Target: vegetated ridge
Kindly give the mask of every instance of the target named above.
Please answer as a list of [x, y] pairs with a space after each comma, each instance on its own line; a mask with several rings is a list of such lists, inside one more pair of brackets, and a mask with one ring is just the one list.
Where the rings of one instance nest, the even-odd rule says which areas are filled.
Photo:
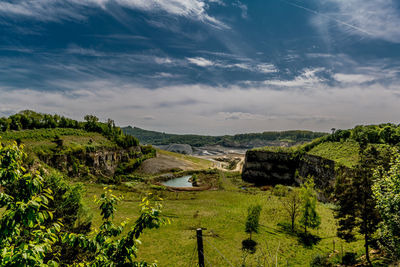
[[301, 179], [310, 175], [314, 177], [318, 188], [326, 190], [329, 195], [329, 187], [332, 186], [336, 175], [339, 170], [343, 172], [343, 168], [352, 169], [359, 161], [360, 144], [368, 145], [374, 147], [379, 151], [388, 151], [394, 146], [399, 146], [400, 142], [400, 126], [388, 123], [378, 125], [356, 126], [355, 128], [347, 130], [338, 130], [329, 135], [318, 138], [308, 143], [291, 147], [272, 147], [268, 146], [247, 151], [242, 176], [243, 180], [261, 185], [266, 185], [285, 184], [290, 185], [299, 183]]
[[142, 161], [155, 156], [155, 150], [150, 146], [140, 146], [138, 140], [132, 136], [124, 134], [120, 128], [116, 126], [113, 120], [109, 119], [105, 123], [99, 122], [98, 118], [92, 115], [86, 115], [83, 122], [57, 115], [43, 114], [27, 110], [8, 117], [0, 118], [0, 135], [3, 141], [8, 142], [16, 140], [20, 144], [24, 144], [29, 157], [29, 166], [44, 164], [61, 171], [71, 177], [84, 177], [100, 179], [114, 179], [116, 175], [123, 175], [139, 167]]
[[160, 145], [165, 145], [177, 143], [180, 144], [187, 144], [196, 147], [211, 145], [219, 145], [227, 147], [246, 148], [251, 148], [263, 146], [290, 146], [311, 141], [312, 140], [327, 135], [327, 133], [300, 130], [284, 131], [274, 131], [259, 133], [252, 133], [218, 136], [209, 136], [189, 134], [170, 134], [161, 132], [145, 130], [137, 127], [122, 127], [123, 132], [128, 135], [132, 135], [139, 139], [140, 142], [145, 144]]

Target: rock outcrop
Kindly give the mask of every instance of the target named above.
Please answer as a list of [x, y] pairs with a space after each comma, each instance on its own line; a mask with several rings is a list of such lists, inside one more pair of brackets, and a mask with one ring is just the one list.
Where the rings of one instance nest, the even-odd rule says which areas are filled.
[[187, 144], [170, 144], [164, 149], [171, 152], [172, 152], [184, 154], [188, 155], [192, 155], [193, 154], [193, 150], [191, 146]]
[[335, 167], [335, 162], [331, 160], [326, 159], [316, 156], [306, 154], [301, 156], [297, 156], [293, 153], [287, 152], [274, 152], [266, 151], [248, 150], [246, 154], [245, 162], [243, 167], [242, 178], [245, 181], [259, 185], [274, 185], [278, 184], [289, 185], [297, 185], [301, 183], [301, 178], [313, 176], [317, 188], [324, 190], [330, 188], [334, 181], [336, 176]]

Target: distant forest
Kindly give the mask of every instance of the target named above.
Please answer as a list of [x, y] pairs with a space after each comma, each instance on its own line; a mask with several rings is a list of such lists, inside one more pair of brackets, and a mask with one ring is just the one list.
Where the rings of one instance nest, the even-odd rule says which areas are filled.
[[122, 129], [125, 134], [134, 136], [139, 139], [140, 142], [145, 144], [162, 145], [166, 145], [174, 143], [188, 144], [196, 147], [210, 145], [219, 145], [229, 147], [234, 147], [249, 148], [266, 145], [269, 143], [285, 142], [289, 144], [296, 144], [310, 141], [316, 138], [328, 135], [325, 133], [299, 130], [285, 131], [274, 131], [259, 133], [253, 133], [219, 136], [208, 136], [188, 134], [183, 135], [175, 134], [170, 134], [154, 131], [150, 131], [135, 127], [128, 126], [123, 128]]

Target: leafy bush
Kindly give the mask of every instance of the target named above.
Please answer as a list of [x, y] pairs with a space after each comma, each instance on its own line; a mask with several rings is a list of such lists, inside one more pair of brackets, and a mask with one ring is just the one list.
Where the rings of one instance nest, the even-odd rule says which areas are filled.
[[357, 254], [353, 252], [346, 252], [344, 256], [342, 258], [342, 264], [347, 265], [353, 265], [357, 262], [356, 259]]
[[279, 196], [283, 197], [287, 196], [287, 195], [289, 192], [289, 188], [287, 186], [278, 184], [274, 187], [273, 191], [272, 191], [275, 196]]
[[[106, 191], [97, 202], [100, 206], [103, 223], [95, 234], [75, 233], [70, 231], [71, 226], [76, 217], [76, 210], [79, 210], [79, 204], [81, 188], [77, 186], [67, 194], [63, 193], [66, 189], [62, 182], [58, 185], [60, 181], [59, 177], [53, 177], [46, 181], [39, 173], [31, 174], [22, 166], [23, 160], [26, 156], [22, 146], [18, 146], [15, 142], [11, 145], [3, 146], [0, 142], [0, 184], [4, 190], [0, 195], [0, 207], [5, 209], [0, 219], [0, 266], [57, 266], [65, 263], [83, 266], [156, 266], [142, 261], [136, 261], [139, 238], [145, 228], [157, 228], [170, 221], [161, 218], [161, 205], [156, 198], [150, 195], [142, 200], [140, 216], [125, 236], [120, 237], [126, 225], [126, 221], [120, 226], [114, 225], [112, 221], [117, 202], [122, 198], [113, 195], [111, 190]], [[64, 258], [70, 254], [61, 253], [59, 247], [65, 245], [79, 252], [79, 256]], [[72, 216], [64, 216], [63, 211]], [[66, 226], [60, 220], [65, 220]], [[79, 257], [82, 253], [86, 257]]]

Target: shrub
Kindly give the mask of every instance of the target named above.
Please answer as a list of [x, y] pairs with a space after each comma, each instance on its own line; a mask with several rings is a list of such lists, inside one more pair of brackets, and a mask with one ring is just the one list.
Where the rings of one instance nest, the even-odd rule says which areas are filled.
[[333, 264], [329, 262], [329, 255], [327, 254], [317, 254], [315, 255], [314, 255], [310, 263], [310, 266], [313, 267], [328, 267], [333, 266]]
[[342, 258], [342, 264], [347, 265], [353, 265], [357, 262], [356, 259], [357, 254], [353, 252], [346, 252], [344, 256]]
[[273, 190], [274, 191], [272, 191], [275, 196], [279, 196], [283, 197], [287, 196], [288, 192], [289, 192], [289, 188], [287, 186], [281, 185], [276, 185]]
[[[5, 208], [0, 220], [0, 266], [58, 266], [66, 263], [78, 266], [157, 266], [141, 261], [136, 261], [139, 237], [146, 228], [158, 228], [169, 221], [161, 218], [161, 204], [150, 194], [142, 200], [140, 216], [126, 235], [122, 236], [126, 222], [117, 227], [112, 221], [117, 202], [122, 198], [113, 195], [111, 190], [106, 191], [96, 202], [100, 207], [103, 222], [99, 229], [92, 235], [72, 233], [69, 228], [61, 223], [61, 219], [72, 222], [76, 216], [79, 205], [81, 188], [77, 186], [67, 195], [63, 193], [66, 189], [60, 182], [59, 177], [54, 177], [46, 181], [38, 172], [33, 174], [28, 172], [21, 166], [26, 155], [22, 148], [15, 143], [4, 147], [0, 142], [0, 184], [4, 191], [0, 193], [0, 208]], [[58, 251], [61, 246], [70, 247], [81, 255], [88, 255], [83, 258], [76, 256], [68, 258], [68, 253]], [[66, 217], [65, 212], [70, 214], [75, 216]], [[58, 211], [65, 211], [59, 215]]]

